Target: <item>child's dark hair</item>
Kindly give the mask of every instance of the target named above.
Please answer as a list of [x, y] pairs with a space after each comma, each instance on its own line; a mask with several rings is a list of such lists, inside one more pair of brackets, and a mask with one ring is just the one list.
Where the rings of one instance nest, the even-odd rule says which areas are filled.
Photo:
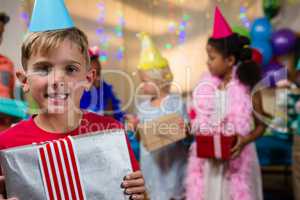
[[10, 18], [7, 14], [6, 16], [6, 13], [0, 12], [0, 22], [4, 23], [2, 24], [7, 24], [9, 22]]
[[98, 59], [98, 55], [92, 55], [91, 57], [90, 55], [90, 60], [93, 61], [97, 61]]
[[250, 39], [246, 38], [235, 33], [230, 36], [223, 38], [219, 39], [209, 38], [208, 43], [210, 45], [214, 48], [225, 58], [231, 56], [235, 56], [235, 64], [237, 65], [237, 69], [236, 74], [239, 80], [244, 84], [252, 88], [256, 85], [261, 78], [261, 72], [260, 67], [257, 63], [252, 60], [252, 49], [248, 46], [250, 43]]

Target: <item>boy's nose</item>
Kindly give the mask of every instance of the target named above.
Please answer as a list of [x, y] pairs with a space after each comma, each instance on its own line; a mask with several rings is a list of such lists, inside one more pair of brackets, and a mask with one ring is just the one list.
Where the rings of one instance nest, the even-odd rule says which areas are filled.
[[52, 86], [53, 86], [53, 89], [57, 89], [62, 88], [63, 89], [65, 84], [63, 83], [65, 82], [54, 82]]
[[54, 71], [52, 74], [52, 76], [49, 76], [49, 79], [51, 80], [48, 81], [52, 86], [54, 89], [58, 89], [59, 88], [64, 87], [65, 83], [64, 82], [64, 73], [62, 72], [59, 71], [61, 70], [56, 70], [58, 71]]

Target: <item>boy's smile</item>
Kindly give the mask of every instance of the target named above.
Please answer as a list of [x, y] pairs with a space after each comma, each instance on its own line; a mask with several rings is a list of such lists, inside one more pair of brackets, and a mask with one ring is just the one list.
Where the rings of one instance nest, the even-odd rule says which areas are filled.
[[51, 104], [55, 106], [64, 106], [67, 99], [68, 99], [69, 95], [68, 93], [46, 93], [45, 96], [45, 98], [48, 98], [48, 102], [51, 106]]

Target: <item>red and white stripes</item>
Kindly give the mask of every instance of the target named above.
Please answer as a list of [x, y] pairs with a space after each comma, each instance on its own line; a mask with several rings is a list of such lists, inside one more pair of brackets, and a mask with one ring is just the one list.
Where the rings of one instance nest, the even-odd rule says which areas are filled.
[[39, 148], [39, 156], [40, 166], [43, 177], [43, 181], [46, 192], [47, 198], [49, 200], [86, 200], [86, 196], [84, 190], [81, 177], [79, 170], [79, 163], [74, 149], [73, 142], [71, 137], [67, 137], [67, 138], [55, 141], [50, 142], [46, 144]]
[[222, 150], [221, 139], [221, 135], [219, 134], [215, 134], [214, 136], [213, 134], [213, 138], [214, 150], [215, 158], [220, 159], [222, 158]]

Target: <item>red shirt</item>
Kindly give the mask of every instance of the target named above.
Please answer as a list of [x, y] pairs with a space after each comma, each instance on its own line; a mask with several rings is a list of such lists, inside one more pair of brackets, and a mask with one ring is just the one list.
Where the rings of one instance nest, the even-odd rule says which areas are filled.
[[[80, 126], [76, 129], [70, 132], [61, 134], [48, 132], [43, 130], [38, 127], [32, 117], [28, 120], [23, 120], [13, 127], [10, 128], [0, 134], [0, 150], [4, 149], [36, 143], [54, 140], [60, 139], [65, 137], [69, 135], [76, 136], [74, 135], [85, 134], [91, 132], [117, 128], [122, 129], [123, 127], [119, 122], [110, 117], [101, 116], [91, 113], [84, 113]], [[139, 170], [139, 166], [136, 160], [127, 137], [126, 137], [128, 149], [130, 156], [132, 167], [134, 171]]]
[[14, 84], [15, 79], [14, 72], [14, 67], [12, 62], [6, 57], [2, 55], [0, 55], [0, 97], [5, 98], [13, 98]]

